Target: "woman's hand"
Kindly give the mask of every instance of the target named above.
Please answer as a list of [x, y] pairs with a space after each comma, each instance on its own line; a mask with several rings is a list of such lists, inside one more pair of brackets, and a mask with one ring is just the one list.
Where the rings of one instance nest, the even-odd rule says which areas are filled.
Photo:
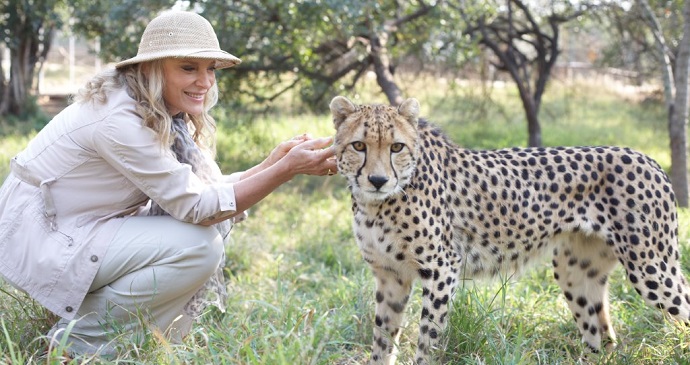
[[[240, 180], [250, 177], [275, 165], [280, 162], [288, 172], [287, 176], [282, 176], [288, 180], [298, 174], [321, 175], [334, 175], [337, 171], [336, 164], [332, 147], [329, 147], [332, 142], [332, 137], [313, 139], [305, 133], [277, 145], [263, 162], [243, 172]], [[288, 157], [287, 161], [283, 161]]]
[[299, 174], [318, 175], [331, 175], [335, 173], [337, 168], [334, 156], [334, 150], [331, 137], [303, 140], [294, 140], [283, 142], [271, 153], [272, 158], [283, 155], [272, 164], [263, 169], [255, 167], [244, 173], [242, 179], [233, 185], [236, 201], [236, 211], [243, 211], [249, 209], [277, 188]]
[[337, 172], [336, 162], [334, 156], [334, 150], [332, 146], [332, 137], [321, 138], [306, 140], [292, 147], [286, 154], [282, 160], [286, 163], [293, 176], [298, 174], [317, 175], [331, 175]]
[[300, 144], [311, 139], [311, 138], [307, 133], [300, 135], [296, 136], [289, 140], [282, 142], [276, 146], [265, 160], [265, 168], [274, 164], [284, 157], [291, 149]]

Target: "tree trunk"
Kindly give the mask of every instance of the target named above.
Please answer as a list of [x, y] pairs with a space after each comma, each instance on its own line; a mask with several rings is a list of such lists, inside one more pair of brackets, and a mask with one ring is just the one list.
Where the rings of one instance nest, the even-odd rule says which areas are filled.
[[386, 46], [388, 34], [384, 33], [373, 34], [370, 41], [370, 56], [372, 59], [376, 76], [377, 84], [379, 85], [389, 101], [390, 105], [397, 106], [403, 102], [402, 92], [394, 81], [393, 76], [390, 70], [390, 58]]
[[521, 95], [521, 97], [527, 121], [528, 133], [528, 147], [542, 147], [542, 140], [541, 129], [538, 115], [539, 113], [538, 107], [531, 95], [527, 94], [527, 95]]
[[665, 98], [669, 112], [672, 111], [673, 100], [675, 91], [673, 82], [674, 82], [672, 67], [667, 47], [660, 24], [649, 4], [647, 0], [638, 0], [644, 15], [647, 16], [648, 24], [654, 36], [657, 47], [662, 64], [662, 74]]
[[46, 29], [46, 33], [36, 44], [35, 50], [32, 53], [31, 62], [34, 66], [30, 69], [31, 80], [29, 83], [32, 92], [36, 95], [40, 95], [40, 83], [35, 80], [37, 76], [41, 74], [44, 64], [46, 60], [55, 36], [56, 30], [54, 29]]
[[9, 87], [8, 89], [7, 81], [5, 78], [5, 71], [2, 65], [3, 64], [3, 60], [5, 49], [4, 51], [4, 46], [0, 45], [0, 115], [3, 115], [7, 113], [8, 105], [8, 93]]
[[686, 1], [683, 12], [685, 17], [684, 34], [679, 48], [679, 52], [676, 62], [676, 76], [674, 76], [668, 50], [661, 27], [647, 0], [639, 0], [643, 13], [647, 18], [657, 46], [661, 63], [664, 92], [668, 115], [668, 127], [670, 140], [671, 160], [671, 172], [670, 177], [679, 207], [688, 207], [687, 135], [688, 105], [688, 64], [690, 36], [689, 10], [690, 2]]
[[688, 207], [688, 173], [687, 162], [688, 146], [687, 137], [688, 115], [688, 88], [690, 61], [690, 1], [686, 1], [683, 8], [684, 22], [683, 37], [679, 46], [679, 50], [676, 59], [675, 86], [676, 90], [674, 104], [671, 111], [670, 109], [669, 128], [671, 155], [671, 179], [674, 190], [679, 206], [684, 207]]
[[27, 103], [28, 97], [28, 93], [31, 83], [31, 75], [28, 74], [29, 62], [28, 55], [30, 48], [27, 43], [26, 39], [21, 39], [17, 48], [10, 48], [10, 75], [8, 87], [8, 113], [15, 115], [20, 115], [24, 113]]
[[32, 1], [24, 1], [13, 0], [4, 2], [0, 9], [12, 9], [3, 20], [3, 29], [11, 35], [11, 42], [4, 41], [9, 51], [9, 78], [3, 85], [0, 96], [0, 115], [7, 114], [22, 116], [30, 110], [31, 103], [30, 92], [32, 88], [37, 64], [42, 63], [50, 48], [54, 30], [61, 25], [55, 10], [58, 5], [62, 3], [56, 0]]

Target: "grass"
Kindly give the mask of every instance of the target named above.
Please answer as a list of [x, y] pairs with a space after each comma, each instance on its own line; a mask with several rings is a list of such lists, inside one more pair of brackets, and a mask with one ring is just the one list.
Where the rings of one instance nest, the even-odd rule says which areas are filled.
[[[344, 181], [337, 176], [329, 178], [299, 177], [283, 186], [250, 211], [250, 218], [236, 227], [227, 248], [227, 271], [229, 295], [226, 313], [210, 309], [183, 344], [170, 344], [154, 332], [149, 332], [141, 345], [124, 343], [125, 353], [113, 361], [96, 360], [102, 364], [365, 364], [372, 339], [373, 279], [354, 242], [351, 229], [350, 199]], [[612, 316], [620, 344], [612, 354], [584, 356], [577, 330], [547, 262], [519, 278], [506, 278], [493, 283], [470, 283], [455, 296], [449, 327], [443, 338], [446, 348], [437, 352], [438, 363], [461, 364], [684, 364], [690, 341], [690, 332], [666, 320], [657, 309], [647, 308], [627, 282], [620, 267], [613, 275], [611, 289]], [[626, 145], [646, 152], [669, 169], [668, 142], [662, 105], [633, 102], [597, 85], [579, 84], [566, 85], [556, 82], [546, 97], [541, 114], [545, 145]], [[431, 87], [420, 98], [424, 115], [441, 125], [456, 142], [469, 148], [493, 148], [525, 145], [527, 138], [522, 110], [512, 88], [494, 88], [490, 95], [476, 87]], [[223, 109], [216, 115], [219, 122], [218, 157], [224, 171], [235, 171], [256, 164], [277, 142], [308, 131], [316, 137], [333, 134], [329, 115], [269, 115], [254, 117]], [[27, 297], [0, 283], [0, 364], [59, 364], [62, 347], [43, 357], [46, 332], [56, 318]], [[418, 285], [409, 308], [400, 348], [400, 363], [408, 363], [413, 355], [420, 305]], [[0, 138], [0, 159], [6, 161], [25, 145], [32, 135], [18, 134]], [[681, 241], [686, 273], [690, 273], [690, 253], [688, 249], [690, 212], [681, 210]], [[359, 101], [383, 101], [361, 93]], [[76, 358], [71, 364], [87, 363], [89, 358]]]

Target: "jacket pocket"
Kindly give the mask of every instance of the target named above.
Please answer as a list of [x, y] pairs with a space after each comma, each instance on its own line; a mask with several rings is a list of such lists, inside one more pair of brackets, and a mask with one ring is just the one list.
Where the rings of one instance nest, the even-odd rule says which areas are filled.
[[10, 207], [9, 212], [2, 211], [0, 229], [0, 268], [4, 276], [9, 277], [14, 283], [33, 295], [37, 293], [50, 293], [56, 283], [69, 259], [75, 251], [72, 247], [72, 238], [61, 232], [50, 230], [50, 224], [43, 213], [43, 202], [40, 195], [33, 191], [31, 193], [14, 195], [5, 206]]
[[73, 247], [73, 241], [72, 237], [59, 230], [59, 225], [57, 225], [58, 229], [52, 229], [50, 220], [46, 215], [42, 200], [39, 199], [32, 202], [32, 203], [27, 209], [27, 214], [24, 215], [24, 220], [34, 221], [41, 227], [42, 235], [45, 239], [46, 243], [57, 243], [69, 247]]

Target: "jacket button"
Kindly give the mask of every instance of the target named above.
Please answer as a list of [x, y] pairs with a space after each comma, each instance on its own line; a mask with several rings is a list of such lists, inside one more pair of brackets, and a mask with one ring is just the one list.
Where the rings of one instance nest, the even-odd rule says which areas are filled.
[[73, 310], [74, 309], [70, 306], [67, 306], [65, 309], [66, 312], [71, 313]]
[[98, 257], [96, 255], [92, 255], [90, 259], [92, 262], [96, 262], [98, 261]]

